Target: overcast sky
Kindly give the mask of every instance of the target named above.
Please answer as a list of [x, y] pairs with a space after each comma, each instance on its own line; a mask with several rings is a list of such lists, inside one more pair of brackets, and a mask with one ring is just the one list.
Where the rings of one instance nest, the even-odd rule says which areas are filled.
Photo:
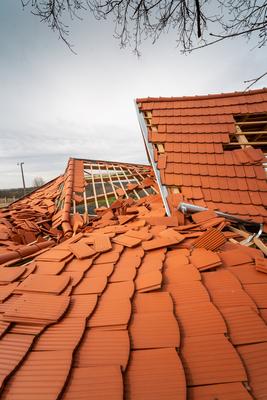
[[[46, 25], [40, 23], [38, 19], [30, 14], [29, 8], [23, 11], [19, 0], [2, 0], [1, 4], [0, 23], [0, 188], [21, 187], [21, 177], [17, 162], [24, 162], [26, 185], [30, 186], [35, 176], [41, 176], [47, 181], [63, 172], [69, 157], [115, 160], [131, 162], [147, 162], [133, 100], [138, 97], [157, 96], [177, 96], [227, 92], [245, 89], [243, 81], [263, 72], [266, 66], [266, 48], [251, 50], [252, 44], [247, 44], [245, 40], [233, 40], [184, 56], [177, 50], [174, 35], [166, 35], [154, 46], [147, 40], [142, 47], [142, 56], [138, 59], [130, 49], [120, 49], [118, 41], [113, 37], [113, 26], [111, 22], [99, 22], [88, 16], [81, 22], [73, 22], [70, 40], [75, 46], [76, 55], [72, 54], [68, 49]], [[253, 88], [267, 86], [266, 78]]]

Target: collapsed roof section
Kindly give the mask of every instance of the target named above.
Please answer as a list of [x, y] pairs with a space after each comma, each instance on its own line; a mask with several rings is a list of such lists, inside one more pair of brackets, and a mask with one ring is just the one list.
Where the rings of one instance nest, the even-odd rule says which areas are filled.
[[69, 237], [84, 225], [96, 218], [96, 213], [110, 206], [115, 200], [132, 198], [138, 200], [145, 196], [158, 193], [158, 189], [151, 166], [125, 163], [75, 159], [71, 158], [64, 174], [43, 186], [32, 193], [13, 203], [8, 207], [0, 210], [0, 256], [5, 258], [4, 262], [22, 257], [24, 253], [24, 247], [27, 246], [26, 254], [30, 254], [29, 245], [33, 243], [32, 254], [41, 250], [35, 246], [46, 239], [52, 238], [58, 240], [63, 236]]
[[169, 211], [167, 201], [169, 194], [175, 194], [182, 195], [188, 202], [198, 206], [220, 211], [258, 222], [267, 222], [267, 191], [266, 174], [264, 169], [266, 165], [267, 137], [267, 89], [263, 89], [244, 93], [236, 93], [202, 96], [174, 98], [154, 98], [136, 99], [140, 124], [148, 152], [164, 198], [166, 207]]

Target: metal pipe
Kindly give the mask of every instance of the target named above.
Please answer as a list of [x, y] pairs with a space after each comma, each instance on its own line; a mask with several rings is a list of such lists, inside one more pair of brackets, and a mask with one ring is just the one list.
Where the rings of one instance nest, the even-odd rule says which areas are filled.
[[148, 140], [148, 132], [146, 124], [143, 115], [140, 111], [136, 102], [135, 100], [134, 102], [135, 106], [139, 124], [145, 145], [146, 150], [147, 152], [148, 158], [152, 166], [156, 179], [160, 192], [166, 212], [167, 216], [171, 216], [171, 212], [167, 201], [168, 192], [166, 186], [161, 183], [161, 181], [160, 174], [154, 161], [153, 148], [152, 144]]
[[[259, 231], [258, 230], [257, 237], [259, 237], [260, 236], [262, 232], [263, 226], [261, 223], [257, 223], [252, 221], [244, 220], [240, 218], [234, 216], [220, 211], [213, 210], [216, 215], [226, 218], [226, 219], [245, 224], [258, 227]], [[184, 213], [193, 213], [203, 211], [208, 211], [208, 208], [206, 208], [198, 206], [188, 203], [181, 202], [178, 207], [178, 210], [182, 211]]]

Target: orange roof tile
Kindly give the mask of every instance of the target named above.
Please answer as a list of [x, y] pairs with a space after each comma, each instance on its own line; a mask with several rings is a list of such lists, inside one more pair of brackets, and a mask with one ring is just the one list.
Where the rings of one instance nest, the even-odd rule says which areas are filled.
[[75, 398], [77, 400], [86, 398], [103, 399], [107, 398], [111, 400], [123, 400], [123, 385], [121, 373], [119, 366], [113, 365], [105, 365], [97, 366], [93, 366], [73, 368], [69, 381], [64, 393], [63, 398], [65, 400], [70, 400]]
[[220, 309], [228, 327], [231, 341], [234, 345], [238, 345], [245, 344], [267, 341], [267, 327], [263, 320], [259, 316], [254, 310], [247, 306], [240, 306], [234, 307], [224, 308]]
[[185, 373], [189, 386], [231, 382], [241, 382], [247, 380], [246, 372], [238, 354], [223, 334], [215, 334], [217, 335], [201, 336], [185, 337], [182, 345], [181, 352], [184, 363]]
[[216, 308], [211, 302], [202, 302], [198, 303], [184, 304], [179, 305], [179, 302], [175, 307], [175, 314], [177, 318], [181, 331], [182, 337], [193, 336], [199, 336], [211, 334], [225, 334], [227, 330], [224, 320], [220, 313]]
[[124, 371], [126, 368], [130, 353], [130, 342], [127, 330], [100, 330], [96, 328], [93, 328], [86, 331], [83, 340], [74, 358], [74, 365], [77, 367], [86, 367], [92, 365], [119, 365]]
[[6, 333], [0, 342], [0, 355], [1, 359], [0, 376], [0, 387], [1, 390], [4, 382], [22, 360], [29, 350], [35, 336], [30, 335], [26, 335], [14, 334]]
[[71, 350], [75, 349], [80, 341], [85, 329], [86, 322], [85, 318], [65, 318], [60, 321], [56, 325], [52, 325], [46, 329], [37, 341], [34, 348], [35, 351], [42, 351]]
[[155, 400], [159, 400], [166, 398], [173, 400], [178, 398], [182, 400], [186, 400], [186, 394], [185, 379], [182, 365], [175, 349], [167, 348], [162, 349], [158, 349], [140, 350], [132, 351], [132, 355], [125, 379], [126, 398], [130, 400], [140, 399]]
[[15, 398], [19, 396], [23, 396], [29, 400], [33, 400], [38, 398], [49, 399], [58, 397], [62, 391], [70, 371], [72, 354], [68, 351], [38, 351], [30, 353], [27, 359], [11, 378], [8, 382], [1, 396], [4, 399]]
[[208, 400], [212, 399], [229, 400], [251, 400], [253, 399], [245, 388], [242, 383], [227, 383], [225, 384], [209, 385], [205, 385], [192, 387], [188, 389], [188, 400]]
[[151, 293], [137, 294], [134, 299], [133, 304], [133, 311], [136, 312], [140, 313], [155, 312], [162, 312], [173, 311], [173, 303], [169, 293], [167, 292], [153, 292], [155, 293]]
[[[249, 147], [231, 150], [227, 150], [222, 147], [230, 142], [230, 136], [236, 132], [234, 115], [267, 113], [267, 90], [263, 89], [259, 91], [252, 91], [245, 93], [229, 93], [216, 95], [172, 98], [149, 98], [136, 100], [144, 124], [148, 121], [147, 112], [152, 113], [148, 124], [143, 130], [143, 134], [152, 146], [150, 157], [156, 162], [155, 167], [160, 173], [160, 183], [167, 186], [170, 194], [172, 185], [177, 186], [181, 193], [192, 203], [198, 205], [197, 202], [201, 201], [202, 206], [237, 215], [245, 215], [252, 219], [255, 215], [251, 206], [255, 206], [257, 210], [256, 215], [266, 218], [266, 211], [257, 207], [266, 206], [266, 194], [267, 190], [266, 175], [262, 164], [264, 157], [262, 150]], [[165, 152], [159, 153], [157, 147], [160, 142]], [[241, 203], [247, 206], [247, 213], [243, 207], [233, 207]]]
[[179, 347], [180, 341], [180, 337], [178, 325], [172, 311], [167, 312], [154, 312], [140, 313], [138, 312], [134, 313], [130, 323], [129, 330], [131, 341], [131, 349], [147, 349], [160, 348], [173, 347], [171, 348]]
[[248, 371], [249, 383], [252, 390], [252, 394], [257, 398], [265, 398], [267, 390], [266, 383], [267, 385], [266, 378], [267, 369], [266, 368], [267, 344], [265, 341], [264, 343], [260, 343], [241, 346], [238, 346], [237, 349], [239, 353], [247, 371]]

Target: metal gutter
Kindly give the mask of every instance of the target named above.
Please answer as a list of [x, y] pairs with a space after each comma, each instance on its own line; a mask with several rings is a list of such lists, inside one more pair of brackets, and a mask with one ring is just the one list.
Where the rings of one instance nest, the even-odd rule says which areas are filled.
[[154, 161], [154, 157], [153, 146], [148, 140], [148, 132], [144, 117], [142, 113], [139, 109], [137, 104], [135, 100], [134, 101], [134, 102], [137, 114], [139, 124], [142, 134], [146, 149], [149, 160], [154, 172], [160, 192], [162, 199], [166, 212], [166, 213], [169, 217], [171, 214], [169, 206], [167, 202], [168, 191], [167, 190], [166, 186], [162, 185], [160, 177], [160, 174]]

